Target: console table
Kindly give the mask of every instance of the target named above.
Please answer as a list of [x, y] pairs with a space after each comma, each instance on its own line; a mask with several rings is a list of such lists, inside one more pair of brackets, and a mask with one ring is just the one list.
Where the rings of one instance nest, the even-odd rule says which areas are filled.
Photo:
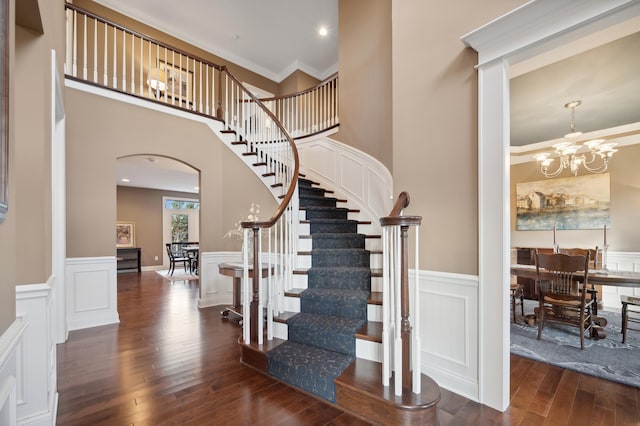
[[[219, 273], [222, 275], [228, 276], [233, 278], [233, 306], [225, 308], [220, 314], [224, 317], [228, 317], [230, 312], [242, 317], [242, 307], [240, 298], [241, 290], [241, 280], [244, 274], [244, 267], [242, 263], [221, 263], [219, 266]], [[266, 264], [262, 268], [262, 278], [268, 277], [269, 273], [273, 274], [274, 270], [272, 265], [270, 269]], [[253, 270], [252, 267], [249, 271], [249, 277], [253, 278]]]
[[141, 248], [117, 248], [117, 272], [141, 272]]

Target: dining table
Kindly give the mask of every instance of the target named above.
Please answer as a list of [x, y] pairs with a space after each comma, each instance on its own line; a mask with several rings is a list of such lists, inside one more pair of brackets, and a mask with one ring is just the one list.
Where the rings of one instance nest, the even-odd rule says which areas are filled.
[[[588, 270], [587, 280], [589, 284], [595, 285], [610, 286], [636, 288], [640, 288], [640, 272], [601, 269]], [[510, 268], [511, 274], [521, 277], [536, 279], [537, 277], [536, 265], [512, 264]], [[593, 320], [604, 325], [604, 320], [597, 316], [598, 297], [597, 292], [590, 292], [593, 301], [594, 311], [594, 316], [598, 318]]]

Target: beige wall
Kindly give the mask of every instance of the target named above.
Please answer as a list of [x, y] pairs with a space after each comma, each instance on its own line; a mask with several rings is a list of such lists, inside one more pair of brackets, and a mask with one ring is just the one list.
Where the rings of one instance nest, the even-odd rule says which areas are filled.
[[68, 115], [67, 128], [67, 257], [108, 256], [116, 255], [113, 235], [116, 218], [115, 162], [117, 158], [131, 155], [148, 154], [164, 156], [181, 161], [200, 171], [200, 190], [201, 210], [200, 243], [202, 251], [220, 251], [233, 244], [221, 238], [237, 219], [236, 214], [246, 211], [252, 201], [263, 202], [265, 212], [275, 212], [275, 203], [266, 189], [233, 153], [216, 138], [209, 128], [202, 124], [72, 89], [66, 89], [66, 106]]
[[392, 157], [391, 62], [391, 0], [339, 0], [339, 94], [340, 126], [339, 133], [332, 137], [346, 144], [363, 151], [379, 160], [391, 171], [393, 166]]
[[[608, 238], [609, 250], [640, 252], [640, 231], [637, 218], [640, 211], [640, 174], [637, 169], [640, 162], [640, 144], [620, 148], [611, 161], [609, 169], [611, 206], [610, 213], [611, 225], [607, 232]], [[537, 164], [532, 162], [511, 166], [511, 195], [510, 200], [511, 222], [511, 246], [516, 247], [552, 247], [553, 239], [551, 231], [516, 231], [515, 226], [516, 211], [515, 206], [516, 183], [544, 180]], [[557, 236], [558, 244], [562, 247], [594, 247], [603, 245], [603, 230], [566, 230], [558, 231]], [[571, 177], [570, 173], [564, 171], [560, 178]]]
[[321, 81], [300, 70], [296, 70], [286, 78], [280, 83], [280, 91], [279, 93], [281, 96], [288, 95], [314, 87]]
[[[199, 199], [199, 194], [122, 186], [117, 186], [117, 206], [116, 221], [135, 222], [135, 246], [141, 248], [141, 266], [153, 266], [162, 265], [164, 249], [163, 240], [163, 197], [169, 197]], [[158, 260], [154, 260], [157, 255]]]
[[476, 52], [464, 47], [459, 38], [465, 34], [524, 3], [524, 0], [460, 0], [446, 3], [420, 0], [393, 0], [393, 168], [395, 192], [408, 191], [412, 201], [405, 213], [422, 215], [420, 265], [422, 269], [470, 274], [478, 274], [478, 240], [477, 93]]

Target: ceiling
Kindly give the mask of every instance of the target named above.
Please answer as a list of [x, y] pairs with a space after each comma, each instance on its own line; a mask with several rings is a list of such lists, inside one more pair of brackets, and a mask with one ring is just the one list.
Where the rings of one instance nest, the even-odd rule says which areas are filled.
[[571, 112], [563, 106], [567, 103], [576, 100], [581, 100], [583, 104], [575, 109], [576, 129], [585, 133], [640, 122], [640, 31], [630, 35], [551, 64], [511, 79], [510, 83], [511, 101], [510, 109], [511, 146], [521, 146], [560, 138], [570, 132]]
[[[142, 155], [122, 158], [116, 161], [116, 184], [120, 186], [126, 186], [193, 193], [199, 193], [199, 171], [185, 164], [169, 158], [149, 155]], [[128, 182], [122, 181], [127, 178]]]
[[[280, 81], [297, 68], [321, 79], [337, 71], [338, 46], [338, 0], [182, 0], [179, 7], [166, 0], [93, 0], [276, 81]], [[637, 28], [614, 41], [561, 60], [551, 61], [514, 77], [510, 80], [511, 106], [511, 150], [518, 155], [525, 153], [519, 161], [526, 161], [527, 152], [555, 142], [569, 131], [570, 113], [563, 105], [576, 99], [583, 102], [575, 111], [577, 129], [586, 133], [633, 123], [640, 129], [640, 33]], [[118, 165], [118, 184], [192, 192], [197, 183], [197, 172], [182, 165], [170, 165], [166, 159], [152, 163], [143, 157], [139, 159], [130, 158]], [[318, 37], [317, 29], [325, 24], [330, 32], [327, 38]], [[125, 173], [132, 182], [121, 183]]]
[[[336, 72], [338, 60], [338, 0], [183, 0], [179, 2], [164, 0], [93, 0], [103, 5], [244, 67], [277, 82], [281, 81], [294, 71], [299, 69], [321, 80]], [[317, 32], [322, 25], [328, 29], [327, 37], [321, 37]]]

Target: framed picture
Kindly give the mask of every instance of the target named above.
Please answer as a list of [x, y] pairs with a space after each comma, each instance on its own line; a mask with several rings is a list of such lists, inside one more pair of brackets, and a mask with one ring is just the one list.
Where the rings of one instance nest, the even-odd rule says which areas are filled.
[[559, 229], [571, 230], [584, 229], [602, 229], [604, 225], [610, 226], [610, 177], [608, 173], [522, 183], [516, 184], [516, 229], [521, 231], [534, 230], [551, 230], [555, 226]]
[[159, 59], [158, 64], [159, 69], [166, 79], [166, 95], [169, 100], [177, 100], [188, 105], [193, 103], [193, 94], [194, 74], [192, 70], [187, 70]]
[[117, 222], [116, 227], [116, 247], [135, 247], [135, 226], [134, 222]]
[[9, 163], [8, 159], [9, 155], [8, 151], [9, 137], [9, 69], [9, 47], [8, 42], [9, 36], [8, 32], [9, 24], [9, 0], [0, 0], [0, 7], [1, 11], [0, 22], [0, 113], [0, 212], [0, 221], [4, 220], [8, 209], [8, 169]]

